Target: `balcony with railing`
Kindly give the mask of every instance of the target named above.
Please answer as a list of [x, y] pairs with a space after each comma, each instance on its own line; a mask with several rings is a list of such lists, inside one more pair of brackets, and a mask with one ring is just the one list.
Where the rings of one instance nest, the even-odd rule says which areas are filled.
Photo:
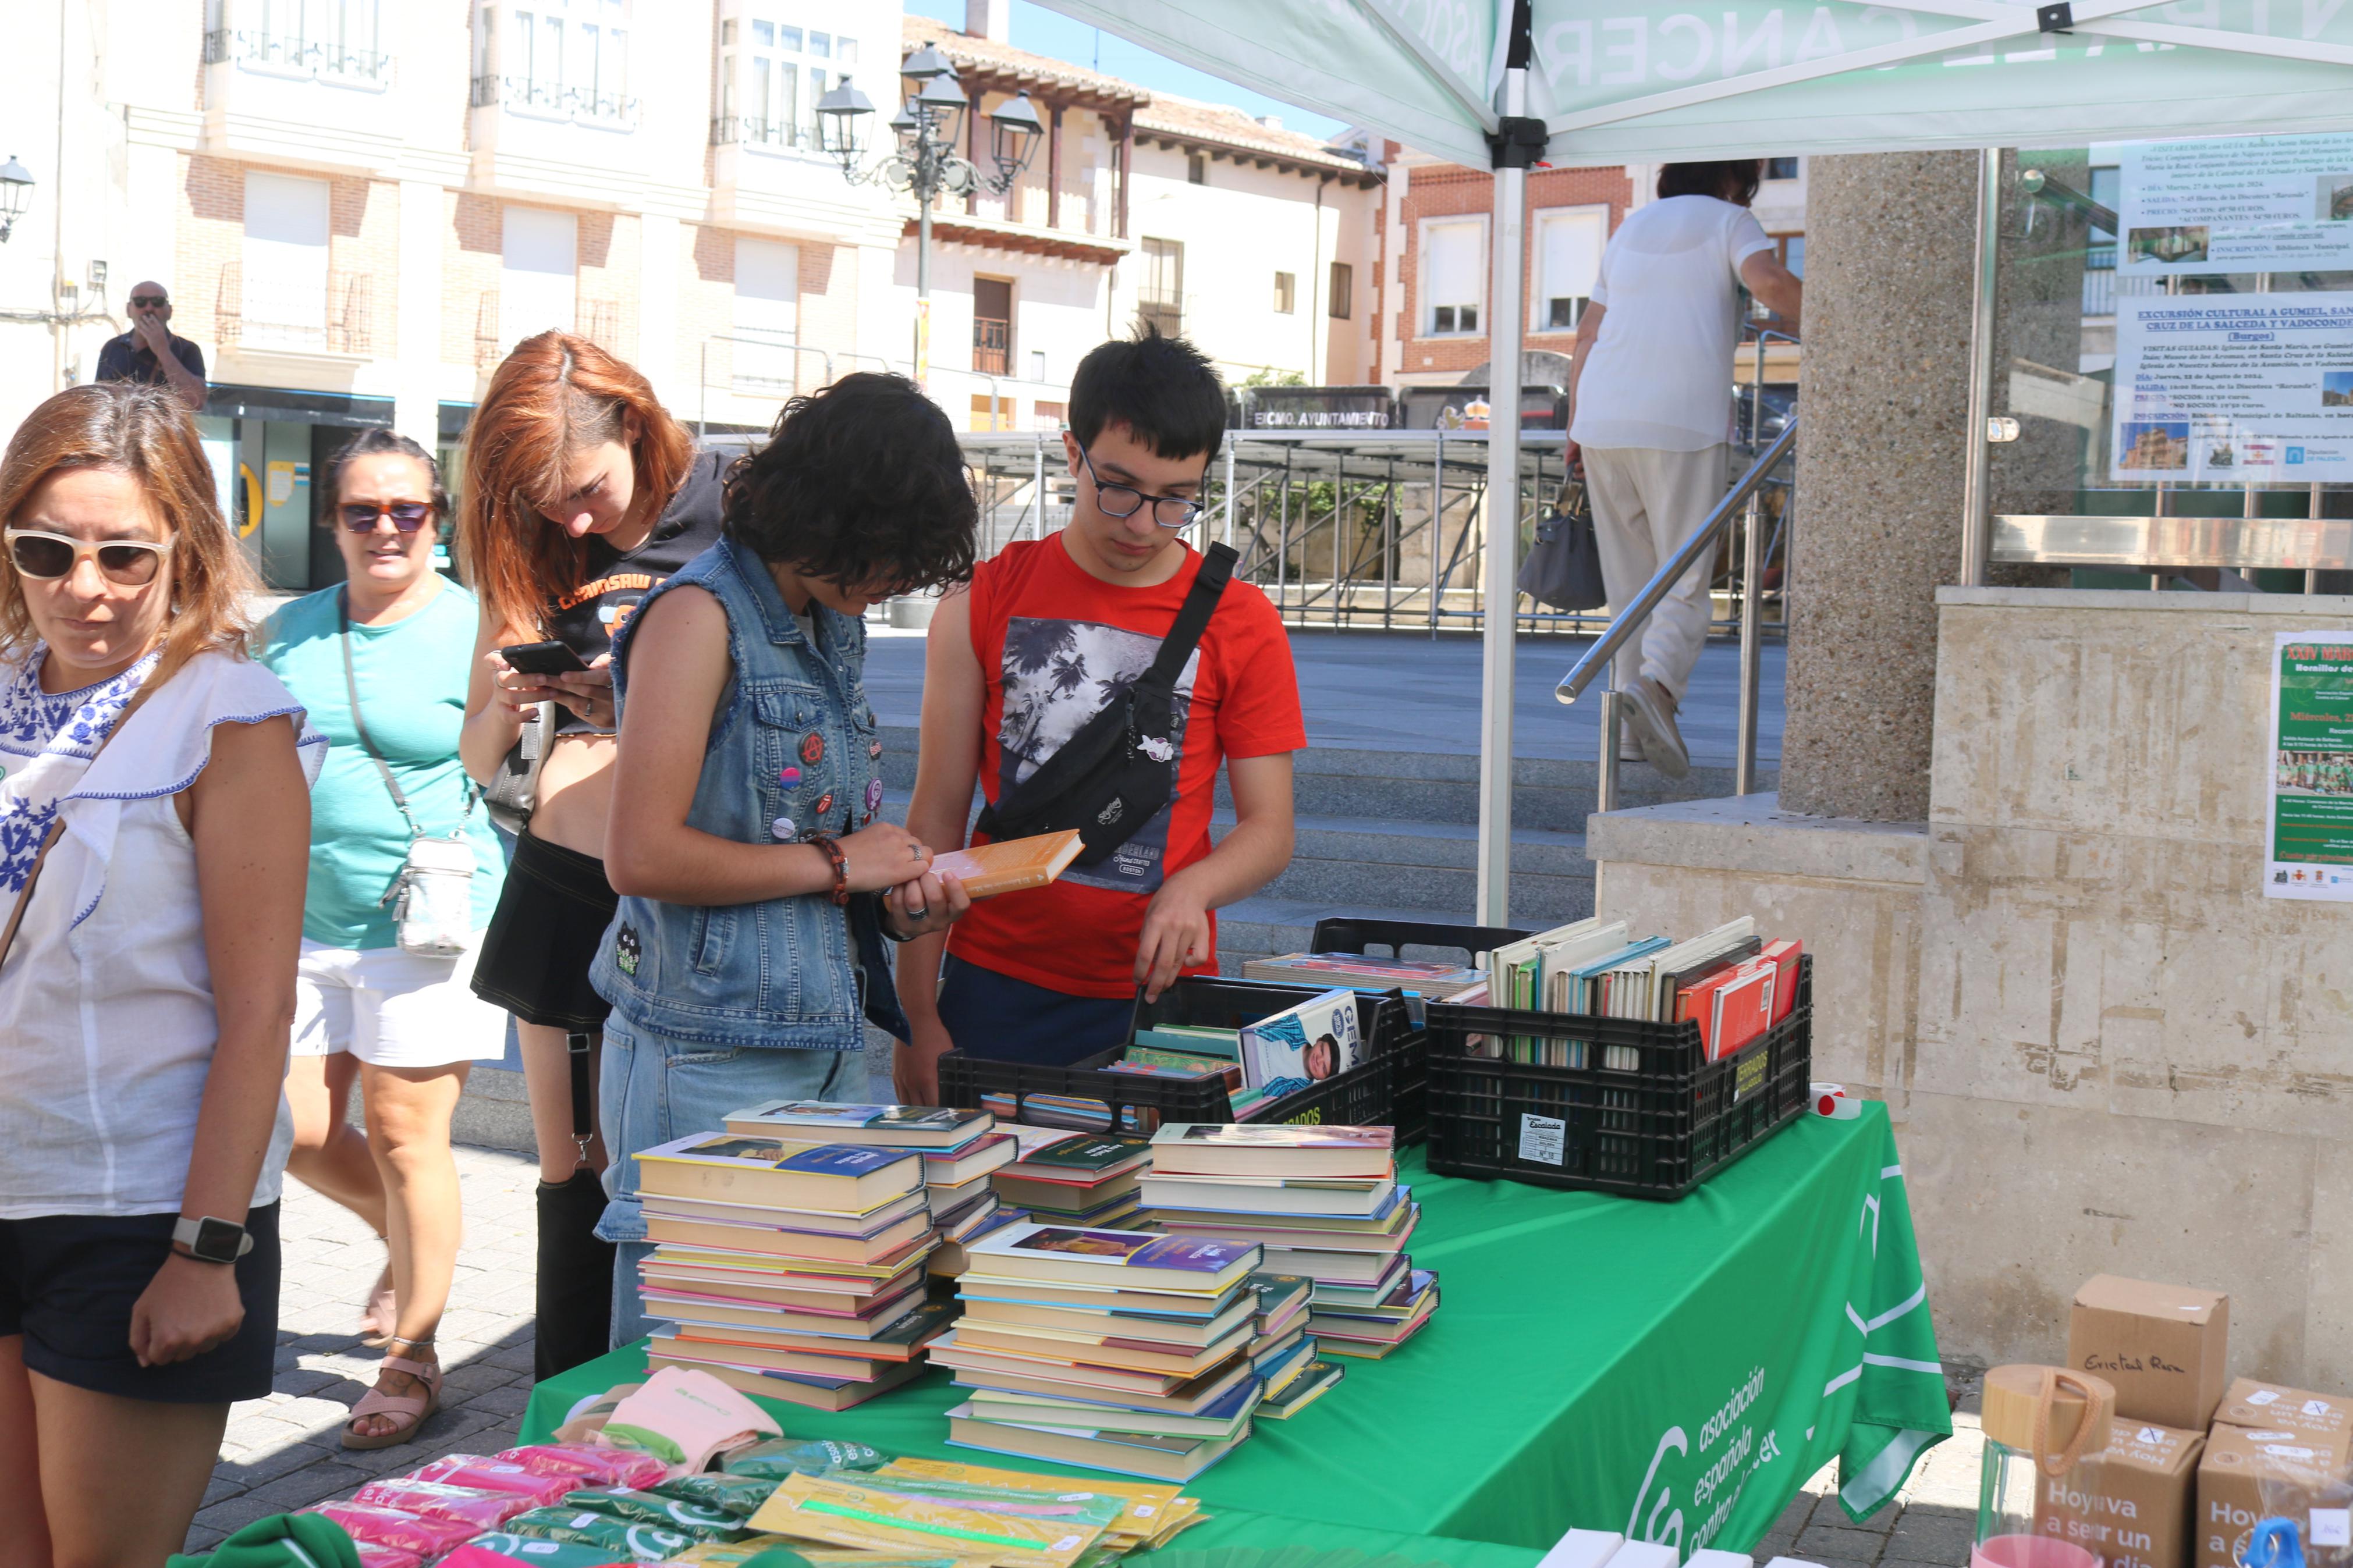
[[1011, 326], [1010, 321], [975, 315], [973, 326], [972, 367], [976, 373], [988, 375], [1009, 376]]
[[371, 171], [396, 163], [406, 135], [398, 96], [396, 59], [383, 49], [376, 0], [339, 0], [313, 6], [263, 5], [253, 0], [210, 0], [201, 39], [204, 113], [203, 147], [209, 153], [255, 161], [341, 163]]
[[218, 28], [205, 35], [203, 63], [210, 65], [231, 65], [248, 71], [300, 80], [319, 80], [349, 87], [380, 89], [392, 84], [393, 57], [372, 48], [354, 47], [339, 38], [312, 38], [299, 33], [276, 33]]
[[238, 260], [222, 265], [215, 294], [215, 334], [221, 349], [238, 353], [360, 360], [375, 357], [380, 348], [373, 277], [366, 273], [332, 268], [308, 279], [250, 274]]
[[634, 130], [638, 121], [639, 100], [590, 87], [570, 86], [559, 79], [528, 77], [485, 75], [473, 78], [469, 103], [474, 109], [501, 108], [513, 114], [613, 130]]
[[478, 295], [474, 337], [476, 369], [486, 372], [497, 364], [521, 340], [560, 325], [622, 358], [632, 357], [635, 346], [624, 342], [627, 317], [622, 301], [608, 298], [580, 297], [571, 303], [568, 323], [560, 310], [552, 313], [534, 305], [509, 310], [515, 302], [503, 297], [501, 289], [491, 289]]

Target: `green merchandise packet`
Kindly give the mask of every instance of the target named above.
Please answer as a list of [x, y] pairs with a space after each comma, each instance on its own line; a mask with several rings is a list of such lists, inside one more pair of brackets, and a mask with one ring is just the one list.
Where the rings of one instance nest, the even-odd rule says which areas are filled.
[[685, 1534], [697, 1540], [733, 1539], [744, 1532], [741, 1520], [721, 1509], [643, 1490], [617, 1488], [575, 1490], [561, 1499], [558, 1506], [607, 1515], [629, 1523], [645, 1524]]
[[542, 1568], [605, 1568], [614, 1561], [612, 1550], [590, 1544], [502, 1531], [481, 1533], [466, 1543]]
[[723, 1469], [730, 1475], [756, 1477], [780, 1482], [793, 1474], [820, 1475], [873, 1470], [887, 1462], [886, 1457], [871, 1447], [851, 1442], [778, 1438], [764, 1441], [727, 1455]]
[[718, 1472], [702, 1472], [663, 1482], [649, 1489], [658, 1495], [720, 1510], [737, 1519], [747, 1519], [767, 1500], [780, 1483], [777, 1479], [753, 1475], [733, 1475]]
[[650, 1563], [660, 1562], [695, 1544], [696, 1536], [649, 1523], [628, 1521], [608, 1513], [585, 1510], [561, 1503], [523, 1512], [507, 1522], [507, 1533], [581, 1543], [605, 1550], [608, 1563], [618, 1555]]

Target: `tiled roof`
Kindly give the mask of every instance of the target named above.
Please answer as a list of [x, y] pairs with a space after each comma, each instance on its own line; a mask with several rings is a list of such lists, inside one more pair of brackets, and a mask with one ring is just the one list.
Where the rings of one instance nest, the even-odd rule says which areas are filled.
[[1365, 164], [1355, 158], [1330, 151], [1320, 139], [1294, 132], [1264, 125], [1240, 109], [1160, 94], [1135, 115], [1138, 132], [1156, 132], [1185, 141], [1266, 155], [1290, 163], [1361, 174], [1367, 173]]
[[939, 21], [911, 14], [902, 18], [902, 39], [910, 50], [928, 42], [937, 47], [962, 72], [972, 67], [1019, 89], [1041, 91], [1059, 89], [1057, 96], [1072, 96], [1102, 105], [1123, 104], [1135, 109], [1153, 102], [1152, 93], [1121, 79], [983, 37], [972, 37]]

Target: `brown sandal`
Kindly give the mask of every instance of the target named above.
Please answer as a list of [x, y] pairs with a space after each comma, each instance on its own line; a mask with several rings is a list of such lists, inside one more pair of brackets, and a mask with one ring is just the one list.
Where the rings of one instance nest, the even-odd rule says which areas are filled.
[[[381, 1362], [382, 1369], [407, 1373], [425, 1386], [423, 1394], [392, 1394], [372, 1387], [353, 1406], [342, 1432], [342, 1447], [350, 1450], [375, 1450], [411, 1442], [421, 1425], [438, 1410], [445, 1374], [437, 1360], [424, 1361], [387, 1353]], [[390, 1415], [396, 1423], [390, 1431], [379, 1434], [360, 1434], [353, 1428], [359, 1420], [377, 1415]], [[430, 1350], [430, 1342], [392, 1342]]]

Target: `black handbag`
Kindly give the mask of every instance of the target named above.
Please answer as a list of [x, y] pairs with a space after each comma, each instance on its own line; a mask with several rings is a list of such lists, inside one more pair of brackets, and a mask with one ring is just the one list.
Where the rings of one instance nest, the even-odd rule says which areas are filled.
[[1564, 486], [1555, 507], [1547, 510], [1536, 524], [1534, 542], [1516, 578], [1517, 589], [1537, 602], [1565, 612], [1600, 609], [1609, 600], [1600, 567], [1594, 521], [1585, 483], [1573, 480]]
[[1110, 857], [1173, 798], [1178, 758], [1174, 719], [1175, 684], [1204, 633], [1239, 557], [1232, 546], [1211, 544], [1175, 621], [1145, 674], [1092, 717], [1027, 778], [1007, 789], [977, 817], [975, 827], [998, 841], [1074, 828], [1082, 836], [1077, 865], [1094, 865]]

